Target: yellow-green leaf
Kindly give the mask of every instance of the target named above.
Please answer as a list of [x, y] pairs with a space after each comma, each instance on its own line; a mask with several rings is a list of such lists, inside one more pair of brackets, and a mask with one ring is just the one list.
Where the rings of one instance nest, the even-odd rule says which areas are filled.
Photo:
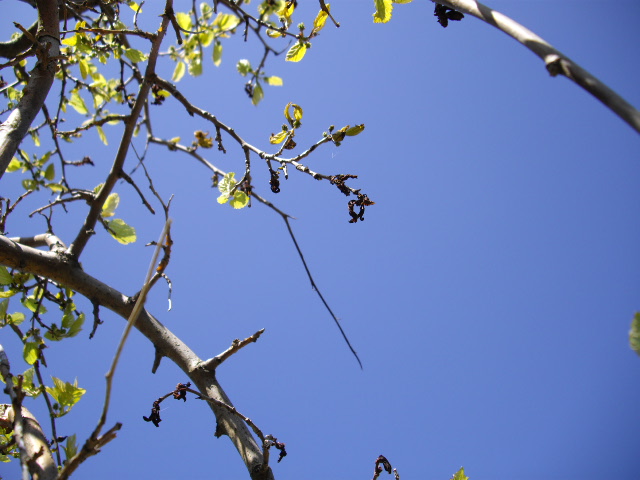
[[178, 61], [174, 70], [172, 77], [172, 81], [177, 82], [183, 77], [186, 71], [186, 67], [184, 63], [182, 61]]
[[38, 360], [40, 351], [38, 347], [39, 344], [36, 342], [26, 342], [23, 349], [23, 357], [26, 363], [32, 365]]
[[214, 19], [213, 25], [217, 26], [220, 30], [224, 31], [228, 31], [238, 26], [241, 21], [237, 16], [230, 14], [219, 13], [215, 20]]
[[400, 4], [405, 4], [410, 3], [414, 0], [393, 0], [393, 3]]
[[119, 243], [124, 244], [128, 244], [132, 243], [136, 241], [136, 233], [135, 228], [127, 224], [121, 219], [116, 219], [107, 222], [109, 232]]
[[102, 208], [101, 215], [104, 218], [112, 217], [114, 215], [117, 208], [119, 204], [119, 195], [116, 193], [111, 193], [107, 198]]
[[[313, 32], [316, 33], [320, 31], [324, 26], [328, 17], [328, 13], [324, 10], [320, 10], [314, 21], [314, 23]], [[328, 10], [330, 11], [330, 4], [325, 4]]]
[[134, 1], [130, 1], [129, 0], [128, 5], [133, 11], [138, 13], [142, 13], [142, 10], [140, 6]]
[[108, 145], [108, 142], [105, 134], [103, 128], [99, 125], [97, 125], [96, 128], [97, 131], [100, 139], [104, 145]]
[[268, 85], [273, 86], [281, 86], [283, 85], [283, 81], [281, 77], [275, 76], [270, 76], [264, 78]]
[[252, 99], [253, 106], [254, 105], [258, 105], [260, 101], [264, 98], [264, 93], [261, 84], [257, 82], [253, 90]]
[[63, 45], [70, 46], [75, 46], [77, 42], [77, 35], [74, 35], [72, 36], [62, 40], [61, 42]]
[[82, 78], [86, 79], [90, 72], [90, 68], [89, 64], [84, 58], [80, 58], [78, 64]]
[[227, 195], [223, 194], [217, 198], [217, 202], [220, 204], [224, 204], [228, 202], [229, 198]]
[[51, 162], [47, 167], [44, 173], [44, 178], [52, 182], [55, 177], [55, 165]]
[[191, 30], [192, 23], [191, 22], [191, 16], [186, 13], [180, 12], [179, 12], [175, 14], [175, 16], [176, 20], [181, 28], [185, 30]]
[[640, 313], [636, 313], [632, 322], [630, 331], [629, 332], [629, 342], [632, 349], [640, 356]]
[[131, 48], [127, 48], [124, 53], [127, 58], [132, 62], [137, 63], [145, 61], [147, 57], [144, 53], [139, 50]]
[[84, 101], [77, 91], [72, 93], [70, 98], [69, 103], [77, 112], [83, 115], [88, 114], [88, 110]]
[[350, 136], [355, 136], [362, 132], [365, 128], [365, 124], [359, 124], [361, 125], [356, 125], [353, 127], [348, 128], [345, 132], [345, 135]]
[[270, 138], [269, 140], [271, 144], [278, 144], [282, 142], [286, 138], [289, 133], [288, 131], [282, 131], [276, 134], [271, 134]]
[[217, 41], [216, 41], [213, 48], [213, 62], [216, 67], [220, 65], [221, 64], [223, 47], [221, 43]]
[[298, 42], [291, 47], [287, 53], [285, 60], [288, 61], [297, 62], [301, 60], [305, 56], [307, 48], [306, 44]]
[[230, 199], [230, 205], [235, 209], [239, 209], [243, 208], [248, 205], [249, 201], [249, 196], [245, 192], [239, 191], [235, 191], [232, 199]]
[[376, 11], [373, 15], [374, 19], [374, 23], [384, 23], [388, 22], [391, 18], [393, 6], [392, 0], [374, 0]]

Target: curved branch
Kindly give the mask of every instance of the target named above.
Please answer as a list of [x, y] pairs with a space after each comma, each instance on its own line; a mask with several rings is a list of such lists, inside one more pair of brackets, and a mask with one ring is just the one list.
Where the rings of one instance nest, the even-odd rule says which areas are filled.
[[59, 16], [57, 0], [37, 0], [40, 27], [36, 36], [38, 61], [30, 74], [30, 78], [23, 90], [23, 95], [18, 104], [9, 117], [0, 127], [0, 179], [36, 116], [40, 111], [53, 83], [57, 58], [60, 53]]
[[640, 112], [627, 102], [618, 94], [556, 49], [543, 39], [523, 26], [503, 14], [492, 9], [474, 0], [431, 0], [460, 12], [471, 15], [497, 28], [521, 43], [544, 61], [547, 69], [552, 76], [563, 75], [576, 83], [599, 100], [635, 130], [640, 134]]
[[[130, 316], [135, 303], [132, 298], [125, 295], [84, 272], [78, 263], [68, 256], [39, 250], [18, 243], [0, 235], [0, 264], [22, 271], [45, 277], [57, 283], [73, 289], [92, 301], [96, 302], [114, 312], [126, 320]], [[157, 352], [173, 361], [207, 397], [213, 398], [230, 406], [234, 406], [215, 377], [215, 371], [204, 368], [205, 363], [185, 344], [147, 311], [143, 309], [134, 325], [154, 346]], [[274, 478], [270, 468], [264, 470], [262, 448], [256, 442], [246, 424], [241, 419], [222, 408], [210, 404], [219, 425], [216, 431], [227, 434], [242, 458], [253, 480], [270, 480]]]
[[[22, 33], [13, 40], [8, 42], [0, 42], [0, 57], [5, 58], [12, 59], [23, 53], [30, 48], [33, 44], [31, 40], [26, 33]], [[31, 35], [36, 36], [38, 25], [38, 21], [37, 21], [29, 27], [28, 31]]]

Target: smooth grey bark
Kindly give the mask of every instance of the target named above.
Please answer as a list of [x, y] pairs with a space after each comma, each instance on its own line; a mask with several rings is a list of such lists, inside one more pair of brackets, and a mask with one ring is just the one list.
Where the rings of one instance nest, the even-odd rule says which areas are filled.
[[[78, 263], [72, 260], [68, 254], [43, 251], [21, 244], [4, 236], [0, 236], [0, 264], [28, 273], [44, 277], [72, 289], [89, 299], [112, 311], [127, 320], [134, 306], [134, 300], [84, 272]], [[156, 354], [166, 357], [172, 361], [184, 372], [203, 394], [231, 406], [231, 401], [217, 381], [214, 370], [206, 369], [207, 363], [202, 361], [190, 348], [147, 311], [143, 309], [134, 326], [155, 346]], [[241, 418], [222, 408], [209, 403], [217, 421], [217, 426], [212, 425], [212, 429], [229, 437], [239, 453], [253, 480], [270, 480], [274, 478], [270, 467], [264, 468], [262, 446], [258, 445], [246, 424]]]
[[53, 83], [57, 62], [57, 58], [60, 54], [59, 12], [57, 0], [36, 0], [39, 18], [39, 26], [35, 37], [38, 43], [34, 46], [38, 60], [35, 66], [29, 74], [29, 80], [23, 90], [23, 95], [15, 109], [11, 113], [6, 121], [0, 125], [0, 179], [27, 133], [32, 123], [44, 104]]

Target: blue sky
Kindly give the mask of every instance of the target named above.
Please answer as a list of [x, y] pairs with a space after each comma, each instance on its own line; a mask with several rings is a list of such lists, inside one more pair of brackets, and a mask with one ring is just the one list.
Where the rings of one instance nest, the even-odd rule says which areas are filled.
[[[498, 31], [470, 17], [442, 29], [433, 17], [431, 1], [396, 6], [389, 25], [372, 23], [373, 1], [350, 0], [332, 5], [340, 29], [328, 25], [299, 65], [271, 57], [266, 73], [283, 77], [285, 87], [266, 87], [265, 100], [256, 108], [249, 103], [234, 64], [242, 57], [257, 65], [261, 53], [238, 37], [226, 43], [221, 67], [206, 62], [204, 76], [179, 82], [185, 94], [260, 148], [268, 148], [269, 134], [280, 129], [283, 107], [291, 101], [304, 107], [303, 125], [295, 139], [302, 149], [319, 139], [328, 126], [365, 123], [366, 131], [339, 146], [318, 149], [307, 161], [314, 171], [358, 174], [353, 184], [375, 201], [361, 224], [348, 224], [347, 199], [330, 185], [293, 172], [277, 196], [269, 192], [267, 168], [254, 158], [254, 188], [296, 218], [292, 225], [318, 286], [338, 316], [365, 367], [361, 371], [310, 285], [281, 218], [259, 205], [239, 211], [217, 204], [209, 173], [191, 159], [156, 147], [146, 161], [164, 198], [173, 194], [174, 252], [168, 272], [173, 282], [173, 311], [167, 312], [166, 287], [158, 283], [146, 306], [204, 359], [224, 351], [233, 340], [267, 329], [261, 339], [224, 363], [217, 376], [239, 410], [287, 445], [288, 456], [273, 468], [278, 479], [371, 479], [374, 459], [383, 453], [404, 479], [446, 480], [462, 465], [472, 480], [605, 479], [637, 476], [640, 387], [640, 358], [629, 349], [627, 336], [632, 315], [640, 308], [640, 192], [640, 136], [602, 105], [565, 78], [551, 78], [538, 58]], [[140, 334], [131, 335], [118, 375], [109, 423], [125, 423], [116, 440], [78, 470], [77, 478], [249, 478], [230, 441], [214, 438], [215, 422], [205, 404], [164, 402], [160, 429], [142, 421], [155, 399], [188, 379], [166, 360], [152, 376], [153, 349]], [[639, 74], [640, 6], [637, 2], [502, 0], [489, 5], [521, 22], [610, 86], [634, 106], [640, 106]], [[57, 429], [84, 439], [96, 424], [103, 395], [103, 379], [125, 322], [107, 311], [96, 338], [87, 341], [88, 332], [47, 351], [50, 374], [79, 382], [89, 393]], [[164, 219], [147, 214], [132, 188], [121, 184], [119, 216], [138, 229], [139, 243], [122, 247], [102, 232], [90, 243], [82, 259], [85, 270], [129, 295], [140, 289], [152, 251], [143, 245], [157, 238]], [[74, 181], [97, 185], [109, 169], [120, 127], [107, 127], [110, 146], [103, 147], [92, 132], [72, 151], [80, 158], [90, 152], [96, 167], [74, 172]], [[189, 116], [170, 100], [153, 110], [156, 136], [191, 138], [194, 130], [214, 130]], [[87, 209], [80, 204], [55, 215], [56, 234], [70, 244]], [[43, 219], [26, 215], [46, 198], [17, 211], [8, 234], [25, 236], [45, 231]], [[224, 170], [241, 172], [243, 154], [226, 139], [227, 156], [208, 150], [208, 159]], [[1, 32], [17, 14], [28, 23], [29, 7], [5, 0]], [[0, 335], [17, 371], [23, 369], [17, 340], [5, 330]], [[311, 24], [318, 8], [316, 2], [303, 2], [296, 20]], [[3, 197], [21, 189], [14, 173], [2, 178]], [[0, 476], [16, 477], [16, 464], [0, 466]], [[153, 29], [158, 21], [150, 5], [143, 21]], [[176, 2], [175, 10], [186, 10], [192, 2]], [[160, 72], [169, 78], [173, 67], [167, 63]], [[32, 409], [45, 418], [38, 399]]]

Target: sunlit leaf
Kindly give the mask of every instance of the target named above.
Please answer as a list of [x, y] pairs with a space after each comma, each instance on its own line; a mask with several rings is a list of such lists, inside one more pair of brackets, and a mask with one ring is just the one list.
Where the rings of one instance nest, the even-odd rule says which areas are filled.
[[88, 114], [88, 110], [84, 101], [77, 91], [75, 91], [71, 94], [71, 98], [69, 100], [69, 104], [79, 113], [83, 115]]
[[632, 322], [631, 327], [629, 334], [629, 342], [632, 349], [640, 356], [640, 312], [636, 313]]
[[70, 46], [74, 46], [76, 45], [78, 36], [77, 35], [73, 35], [73, 36], [66, 38], [61, 41], [62, 45]]
[[40, 350], [39, 349], [39, 343], [35, 342], [25, 342], [23, 349], [23, 358], [27, 364], [32, 365], [39, 359]]
[[80, 58], [78, 62], [78, 64], [82, 78], [86, 79], [90, 73], [90, 69], [89, 64], [84, 58]]
[[223, 31], [228, 31], [233, 29], [240, 24], [241, 20], [237, 16], [230, 14], [219, 13], [215, 20], [214, 19], [213, 25], [218, 27]]
[[147, 57], [144, 53], [139, 50], [131, 48], [127, 48], [124, 53], [127, 58], [132, 62], [137, 63], [145, 61]]
[[115, 211], [118, 207], [120, 198], [119, 199], [119, 194], [115, 193], [111, 193], [107, 198], [102, 208], [101, 215], [104, 218], [112, 217], [115, 213]]
[[365, 128], [365, 124], [359, 124], [361, 125], [356, 125], [353, 127], [348, 128], [345, 132], [345, 135], [350, 136], [355, 136], [362, 132]]
[[275, 76], [271, 76], [267, 77], [264, 77], [264, 79], [268, 85], [273, 86], [282, 86], [283, 84], [283, 80], [281, 77]]
[[175, 14], [175, 16], [176, 20], [181, 28], [185, 30], [191, 30], [192, 24], [191, 20], [191, 16], [186, 13], [180, 12], [179, 12]]
[[55, 167], [54, 163], [50, 163], [47, 167], [44, 173], [44, 176], [47, 180], [52, 181], [55, 177]]
[[464, 468], [460, 468], [451, 478], [451, 480], [469, 480], [469, 477], [465, 475], [464, 470]]
[[262, 87], [260, 83], [256, 81], [256, 84], [253, 90], [252, 101], [253, 105], [258, 105], [260, 101], [264, 98], [264, 92]]
[[142, 13], [142, 10], [140, 6], [134, 1], [130, 0], [128, 3], [128, 6], [135, 12]]
[[278, 144], [282, 142], [286, 138], [289, 133], [288, 131], [280, 131], [279, 133], [271, 135], [269, 140], [271, 144]]
[[[328, 13], [324, 10], [320, 10], [316, 17], [314, 21], [313, 33], [316, 33], [320, 31], [324, 26], [328, 17]], [[325, 4], [328, 10], [330, 11], [330, 4]]]
[[373, 15], [374, 19], [374, 23], [384, 23], [388, 22], [391, 18], [393, 6], [392, 0], [374, 0], [376, 11]]
[[97, 131], [100, 139], [104, 145], [108, 145], [107, 137], [106, 136], [103, 129], [100, 125], [97, 125], [96, 128]]
[[301, 60], [305, 56], [307, 48], [306, 44], [298, 42], [291, 47], [287, 52], [285, 60], [288, 61], [297, 62]]
[[136, 232], [135, 228], [127, 224], [121, 219], [115, 219], [107, 222], [108, 232], [121, 244], [128, 244], [132, 243], [136, 241]]
[[244, 192], [240, 191], [236, 191], [233, 196], [230, 200], [230, 205], [235, 209], [241, 209], [248, 205], [249, 201], [249, 196]]
[[76, 434], [72, 434], [67, 437], [66, 442], [62, 447], [65, 453], [66, 460], [67, 462], [72, 458], [78, 453], [78, 449], [77, 445]]
[[184, 75], [186, 71], [186, 67], [184, 63], [182, 61], [178, 61], [174, 70], [172, 77], [172, 81], [177, 82], [181, 80]]
[[246, 76], [250, 71], [251, 73], [251, 65], [248, 59], [242, 59], [240, 60], [239, 60], [236, 67], [238, 71], [242, 76]]
[[58, 378], [51, 376], [55, 387], [46, 387], [46, 391], [55, 400], [59, 407], [58, 411], [55, 414], [56, 417], [60, 417], [68, 413], [75, 404], [79, 401], [86, 391], [85, 389], [78, 387], [77, 378], [73, 384], [63, 381]]
[[217, 41], [216, 41], [213, 48], [213, 62], [216, 67], [220, 65], [221, 64], [223, 47], [221, 43]]

